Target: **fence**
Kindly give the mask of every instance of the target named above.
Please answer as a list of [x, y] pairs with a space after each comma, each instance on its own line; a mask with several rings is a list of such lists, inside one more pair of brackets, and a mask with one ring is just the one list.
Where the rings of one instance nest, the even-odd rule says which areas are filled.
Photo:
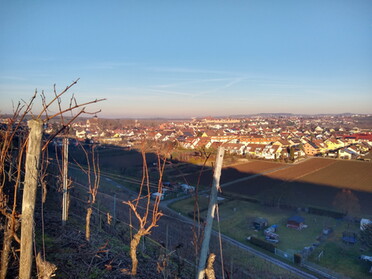
[[293, 263], [294, 263], [294, 253], [289, 251], [284, 251], [277, 248], [275, 248], [275, 254], [280, 257], [285, 259]]

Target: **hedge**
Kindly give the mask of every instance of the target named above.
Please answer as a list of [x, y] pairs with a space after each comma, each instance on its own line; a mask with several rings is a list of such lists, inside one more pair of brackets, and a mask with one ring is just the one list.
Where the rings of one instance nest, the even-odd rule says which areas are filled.
[[331, 217], [337, 219], [345, 218], [346, 214], [339, 212], [334, 211], [326, 209], [319, 208], [313, 207], [308, 207], [308, 213], [318, 215]]
[[255, 237], [250, 237], [250, 241], [251, 243], [264, 249], [273, 253], [275, 253], [275, 248], [277, 247], [273, 244], [260, 239]]

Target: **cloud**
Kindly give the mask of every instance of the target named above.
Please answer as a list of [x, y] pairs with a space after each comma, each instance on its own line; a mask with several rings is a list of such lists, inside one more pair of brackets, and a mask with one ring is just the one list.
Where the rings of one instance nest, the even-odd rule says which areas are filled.
[[26, 81], [27, 79], [23, 77], [17, 76], [11, 76], [3, 75], [5, 76], [0, 76], [1, 81], [2, 80], [15, 81]]
[[165, 90], [153, 89], [146, 89], [152, 92], [163, 93], [160, 95], [165, 95], [163, 94], [170, 95], [174, 95], [185, 96], [194, 97], [198, 94], [184, 92], [172, 91]]
[[84, 65], [82, 68], [86, 70], [110, 70], [117, 69], [121, 67], [131, 66], [135, 66], [139, 65], [138, 63], [134, 62], [115, 62], [107, 61], [105, 62], [100, 62], [89, 64]]
[[230, 75], [234, 76], [239, 75], [239, 73], [224, 71], [215, 70], [203, 69], [192, 68], [172, 67], [146, 67], [145, 69], [150, 71], [157, 72], [162, 72], [177, 73], [181, 73], [200, 74], [213, 74], [226, 75]]
[[185, 81], [175, 82], [174, 83], [162, 84], [152, 86], [152, 87], [159, 88], [168, 88], [181, 86], [186, 85], [197, 84], [213, 82], [228, 81], [232, 80], [230, 79], [232, 78], [216, 78], [212, 79], [189, 79]]

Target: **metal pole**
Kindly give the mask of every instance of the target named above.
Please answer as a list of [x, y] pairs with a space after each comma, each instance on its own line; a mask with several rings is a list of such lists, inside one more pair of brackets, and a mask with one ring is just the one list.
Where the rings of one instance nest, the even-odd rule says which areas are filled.
[[62, 225], [66, 225], [65, 224], [68, 218], [68, 175], [67, 177], [68, 169], [68, 145], [69, 143], [68, 138], [64, 138], [63, 141], [63, 191], [62, 210]]
[[215, 215], [215, 211], [217, 202], [217, 196], [220, 185], [220, 179], [223, 160], [224, 154], [224, 149], [221, 145], [217, 150], [216, 163], [213, 178], [213, 183], [211, 191], [206, 223], [204, 231], [204, 236], [201, 249], [200, 254], [198, 269], [196, 279], [204, 279], [205, 269], [209, 247], [210, 238], [213, 224], [213, 219]]

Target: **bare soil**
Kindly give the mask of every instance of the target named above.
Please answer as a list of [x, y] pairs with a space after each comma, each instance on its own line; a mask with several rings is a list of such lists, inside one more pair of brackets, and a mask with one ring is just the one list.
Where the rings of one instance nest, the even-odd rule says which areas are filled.
[[[333, 209], [333, 202], [338, 192], [343, 188], [347, 188], [352, 190], [358, 198], [361, 208], [361, 214], [372, 215], [372, 164], [364, 162], [331, 160], [329, 159], [314, 158], [299, 164], [293, 165], [285, 169], [254, 178], [253, 179], [239, 182], [225, 188], [224, 191], [236, 195], [244, 195], [257, 198], [261, 200], [277, 200], [298, 206], [307, 206], [311, 205]], [[231, 181], [236, 179], [237, 175], [223, 178]]]

